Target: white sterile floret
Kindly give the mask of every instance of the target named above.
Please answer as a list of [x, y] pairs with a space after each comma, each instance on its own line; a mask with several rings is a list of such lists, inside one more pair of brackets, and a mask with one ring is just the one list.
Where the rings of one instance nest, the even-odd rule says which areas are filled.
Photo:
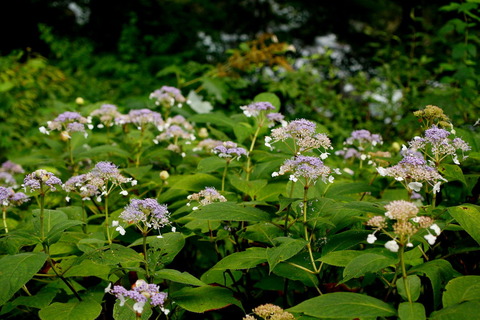
[[422, 183], [416, 182], [410, 182], [408, 185], [408, 187], [412, 190], [416, 192], [419, 192], [421, 189], [423, 185]]
[[50, 133], [44, 126], [40, 126], [42, 127], [39, 127], [39, 131], [43, 134], [49, 135]]
[[436, 224], [432, 224], [430, 227], [430, 229], [431, 229], [438, 235], [440, 235], [441, 231], [440, 227]]
[[429, 234], [424, 236], [424, 237], [428, 242], [430, 245], [434, 245], [435, 241], [436, 241], [436, 237], [433, 235], [429, 233]]
[[382, 176], [386, 176], [387, 172], [387, 170], [385, 168], [381, 167], [377, 167], [376, 169], [378, 173]]
[[394, 240], [391, 240], [385, 243], [385, 248], [386, 248], [392, 252], [398, 252], [399, 248], [399, 247], [398, 243]]
[[369, 234], [367, 237], [367, 241], [369, 244], [373, 244], [377, 239], [377, 237], [373, 234]]
[[271, 176], [274, 177], [280, 176], [279, 175], [279, 173], [277, 172], [273, 172]]
[[121, 195], [126, 196], [128, 195], [128, 191], [124, 190], [123, 189], [120, 193]]

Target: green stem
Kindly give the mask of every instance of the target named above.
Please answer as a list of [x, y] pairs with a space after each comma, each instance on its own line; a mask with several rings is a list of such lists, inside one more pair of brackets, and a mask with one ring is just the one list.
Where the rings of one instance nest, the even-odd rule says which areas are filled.
[[253, 150], [259, 133], [262, 126], [262, 124], [258, 124], [255, 132], [250, 146], [248, 155], [247, 160], [246, 176], [246, 180], [249, 181], [251, 170], [252, 172], [251, 163], [251, 154]]
[[44, 222], [44, 200], [45, 195], [43, 191], [43, 187], [41, 184], [40, 202], [40, 234], [41, 242], [43, 243], [45, 239]]
[[313, 251], [311, 245], [311, 238], [309, 234], [307, 223], [307, 209], [308, 191], [309, 187], [306, 183], [304, 187], [303, 204], [303, 208], [302, 206], [303, 213], [303, 217], [304, 231], [305, 241], [307, 241], [307, 247], [312, 265], [315, 273], [319, 273], [313, 256]]
[[225, 189], [225, 181], [227, 173], [228, 167], [230, 162], [227, 158], [222, 178], [222, 182], [221, 191], [223, 192]]
[[85, 203], [82, 199], [82, 219], [84, 223], [82, 226], [83, 233], [87, 234], [87, 217]]
[[148, 232], [142, 232], [143, 240], [143, 249], [145, 264], [145, 266], [146, 278], [149, 280], [147, 281], [151, 281], [150, 276], [148, 261], [148, 257], [147, 244], [146, 239], [147, 241], [147, 236]]
[[112, 244], [112, 242], [109, 230], [109, 225], [110, 227], [109, 220], [109, 216], [108, 199], [108, 195], [109, 194], [105, 195], [105, 221], [106, 229], [107, 239], [109, 244]]
[[8, 229], [6, 212], [6, 207], [4, 206], [2, 206], [2, 216], [3, 222], [5, 233], [8, 233], [9, 232]]
[[[291, 207], [291, 202], [288, 206], [286, 215], [285, 219], [284, 228], [284, 236], [287, 236], [288, 234], [288, 228], [289, 230], [288, 221], [290, 215]], [[295, 186], [294, 182], [292, 182], [289, 196], [291, 198], [293, 197], [294, 187]]]
[[403, 243], [403, 241], [400, 245], [399, 253], [400, 265], [401, 268], [403, 281], [407, 298], [410, 303], [414, 303], [413, 302], [411, 295], [410, 288], [407, 278], [406, 265], [405, 267], [404, 254], [405, 247]]

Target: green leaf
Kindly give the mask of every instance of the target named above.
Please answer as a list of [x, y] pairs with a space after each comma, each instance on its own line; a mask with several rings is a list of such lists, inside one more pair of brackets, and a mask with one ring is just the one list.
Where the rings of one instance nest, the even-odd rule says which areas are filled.
[[[207, 173], [215, 171], [220, 169], [224, 169], [226, 165], [226, 160], [217, 156], [213, 156], [215, 157], [210, 157], [204, 158], [200, 160], [197, 166], [197, 172], [203, 173]], [[236, 162], [232, 163], [230, 164], [232, 165], [236, 163]]]
[[56, 295], [59, 290], [55, 288], [44, 287], [34, 295], [30, 296], [20, 296], [13, 300], [11, 304], [15, 306], [21, 305], [39, 309], [46, 307], [50, 304]]
[[341, 284], [353, 278], [357, 278], [362, 276], [369, 272], [371, 273], [379, 271], [389, 266], [396, 264], [398, 260], [397, 257], [392, 257], [379, 254], [371, 253], [365, 253], [351, 260], [345, 267], [343, 274], [344, 278], [341, 282]]
[[101, 314], [102, 308], [100, 304], [90, 299], [87, 299], [82, 301], [72, 300], [66, 303], [62, 303], [56, 302], [52, 304], [47, 307], [40, 310], [39, 315], [40, 319], [45, 320], [63, 320], [67, 319], [72, 320], [95, 320]]
[[346, 183], [338, 183], [332, 184], [326, 193], [325, 197], [334, 199], [344, 195], [361, 193], [366, 192], [371, 192], [376, 190], [374, 187], [365, 182], [359, 182], [351, 183], [344, 182]]
[[227, 93], [225, 84], [221, 79], [217, 78], [211, 78], [206, 77], [202, 78], [202, 85], [208, 93], [209, 93], [214, 96], [215, 96], [216, 100], [222, 103], [224, 103], [226, 98], [228, 97], [228, 93]]
[[480, 213], [476, 206], [468, 204], [464, 204], [464, 205], [453, 207], [448, 208], [448, 211], [452, 216], [465, 230], [468, 234], [480, 244]]
[[[43, 224], [44, 234], [46, 235], [53, 227], [54, 226], [60, 223], [60, 222], [67, 221], [68, 219], [67, 215], [63, 212], [57, 209], [58, 210], [53, 210], [45, 209], [44, 212], [44, 220]], [[34, 216], [34, 224], [39, 234], [40, 232], [40, 209], [36, 209], [32, 211], [32, 212]]]
[[442, 285], [447, 282], [457, 274], [448, 261], [440, 259], [436, 259], [411, 268], [408, 272], [427, 276], [430, 280], [432, 285], [434, 305], [436, 308], [440, 303], [440, 297]]
[[160, 260], [164, 265], [171, 263], [175, 257], [183, 248], [185, 244], [185, 239], [182, 233], [176, 232], [171, 232], [162, 235], [162, 238], [156, 238], [150, 243], [150, 247], [154, 250], [158, 250], [161, 252], [161, 256]]
[[359, 256], [364, 254], [363, 252], [355, 250], [342, 250], [340, 251], [333, 251], [328, 253], [324, 256], [323, 256], [319, 259], [318, 260], [330, 265], [332, 265], [338, 267], [344, 267], [348, 265], [353, 259]]
[[480, 276], [464, 276], [456, 278], [449, 281], [445, 288], [446, 290], [443, 295], [442, 300], [444, 308], [449, 307], [456, 304], [459, 304], [465, 301], [480, 300]]
[[301, 281], [305, 285], [311, 287], [318, 286], [319, 283], [318, 278], [315, 274], [305, 271], [303, 268], [312, 270], [312, 266], [307, 252], [296, 255], [287, 262], [280, 262], [273, 270], [274, 274], [284, 278], [297, 281]]
[[64, 221], [61, 221], [53, 226], [46, 236], [45, 240], [47, 244], [51, 245], [57, 242], [63, 234], [65, 230], [71, 228], [71, 227], [83, 224], [83, 222], [82, 221], [72, 220], [68, 220]]
[[117, 156], [126, 159], [130, 156], [129, 152], [124, 150], [119, 147], [108, 145], [99, 146], [93, 147], [85, 151], [79, 152], [75, 155], [75, 160], [90, 159], [103, 159], [107, 157]]
[[109, 266], [95, 263], [95, 262], [89, 260], [85, 260], [80, 263], [74, 265], [67, 270], [64, 274], [65, 277], [89, 277], [91, 276], [100, 278], [108, 281], [108, 276], [110, 272], [111, 268]]
[[206, 284], [189, 273], [187, 272], [181, 272], [177, 270], [171, 269], [164, 269], [159, 271], [155, 272], [155, 277], [157, 278], [169, 280], [171, 281], [189, 285], [200, 286], [205, 286]]
[[199, 173], [191, 175], [186, 175], [175, 177], [171, 177], [170, 181], [171, 185], [170, 189], [178, 189], [190, 191], [198, 191], [208, 186], [219, 188], [221, 184], [221, 180], [211, 175], [203, 173]]
[[279, 227], [275, 226], [270, 223], [257, 223], [246, 227], [243, 232], [239, 233], [241, 237], [249, 240], [259, 242], [266, 243], [270, 245], [274, 245], [274, 238], [282, 236], [285, 233]]
[[276, 94], [268, 92], [264, 92], [255, 96], [253, 101], [256, 102], [269, 102], [275, 107], [275, 111], [273, 112], [279, 112], [280, 106], [281, 106], [281, 102], [279, 98]]
[[22, 253], [14, 255], [9, 255], [5, 256], [0, 259], [0, 286], [3, 290], [0, 290], [0, 305], [2, 305], [6, 302], [26, 283], [40, 270], [47, 259], [47, 254], [40, 252], [36, 252], [34, 253]]
[[101, 248], [91, 252], [85, 254], [85, 258], [87, 258], [98, 264], [112, 265], [144, 262], [143, 256], [134, 250], [117, 244], [112, 244], [108, 247]]
[[320, 318], [342, 318], [349, 319], [367, 317], [386, 317], [396, 315], [396, 310], [390, 305], [378, 299], [361, 294], [342, 292], [335, 293], [329, 293], [305, 301], [285, 311], [296, 313], [304, 313], [304, 314]]
[[348, 249], [361, 243], [366, 241], [368, 235], [372, 231], [367, 231], [347, 230], [349, 231], [342, 232], [334, 235], [328, 238], [326, 244], [322, 249], [322, 253], [326, 254], [329, 252], [341, 250]]
[[133, 167], [122, 169], [122, 171], [127, 173], [135, 179], [137, 180], [141, 180], [145, 175], [151, 171], [152, 167], [152, 165], [146, 165], [148, 166]]
[[454, 305], [434, 312], [430, 315], [429, 320], [449, 320], [470, 319], [478, 319], [478, 311], [480, 308], [480, 302], [476, 301], [470, 301]]
[[256, 267], [258, 264], [263, 263], [267, 261], [266, 248], [261, 248], [253, 247], [246, 250], [247, 251], [236, 252], [227, 256], [221, 260], [210, 269], [215, 270], [240, 269], [247, 269]]
[[303, 240], [299, 239], [295, 239], [286, 237], [280, 237], [275, 239], [275, 242], [279, 243], [279, 245], [275, 247], [271, 248], [267, 248], [267, 259], [270, 269], [270, 273], [274, 269], [277, 264], [282, 261], [288, 260], [299, 252], [305, 247], [307, 242]]
[[249, 124], [242, 122], [240, 122], [233, 128], [236, 139], [237, 142], [241, 144], [251, 135], [253, 134], [252, 129], [252, 128]]
[[252, 180], [248, 181], [236, 176], [232, 175], [230, 177], [229, 175], [229, 180], [233, 187], [234, 187], [238, 190], [248, 195], [254, 200], [259, 191], [263, 189], [267, 186], [268, 182], [267, 180]]
[[205, 220], [214, 220], [237, 221], [266, 221], [271, 220], [268, 213], [259, 209], [252, 207], [243, 206], [230, 202], [217, 202], [201, 207], [197, 210], [194, 211], [186, 217], [191, 218]]
[[460, 167], [461, 166], [449, 164], [441, 164], [438, 170], [442, 175], [442, 176], [450, 182], [453, 181], [458, 181], [462, 182], [465, 186], [467, 185], [464, 174], [463, 173]]
[[[415, 301], [419, 298], [420, 294], [421, 286], [421, 281], [419, 277], [415, 275], [409, 275], [406, 279], [407, 284], [409, 287], [410, 294], [413, 301]], [[403, 278], [399, 278], [396, 283], [397, 288], [400, 295], [403, 299], [408, 300], [407, 289], [406, 291], [405, 283]]]
[[426, 315], [425, 308], [421, 303], [415, 303], [403, 302], [399, 304], [398, 313], [398, 315], [400, 320], [424, 320], [426, 319]]
[[209, 113], [207, 114], [199, 114], [189, 117], [189, 121], [197, 123], [205, 123], [223, 127], [233, 128], [236, 124], [234, 121], [222, 113]]
[[201, 286], [203, 287], [191, 288], [184, 288], [171, 294], [171, 298], [181, 307], [191, 312], [202, 313], [208, 311], [217, 310], [233, 304], [239, 306], [243, 311], [240, 301], [233, 297], [233, 292], [226, 288], [215, 286]]

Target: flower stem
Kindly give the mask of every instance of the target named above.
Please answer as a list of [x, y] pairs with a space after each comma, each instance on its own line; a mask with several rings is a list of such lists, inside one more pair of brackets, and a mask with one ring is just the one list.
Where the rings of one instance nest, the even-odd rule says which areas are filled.
[[6, 207], [2, 207], [2, 216], [3, 222], [5, 233], [8, 233], [9, 232], [8, 229], [6, 213]]
[[402, 276], [406, 294], [407, 296], [408, 301], [411, 303], [413, 302], [411, 295], [410, 288], [407, 278], [406, 265], [405, 267], [404, 254], [405, 247], [403, 243], [404, 242], [400, 243], [399, 255], [401, 271], [402, 271]]
[[230, 162], [227, 158], [226, 163], [223, 174], [222, 179], [221, 191], [224, 192], [225, 188], [225, 181], [227, 173], [228, 167]]
[[318, 273], [318, 271], [313, 254], [312, 248], [311, 245], [311, 238], [309, 234], [307, 223], [307, 201], [308, 197], [307, 196], [309, 187], [307, 183], [304, 187], [303, 204], [303, 208], [302, 206], [303, 212], [303, 219], [304, 229], [305, 241], [307, 241], [307, 247], [312, 265], [315, 273]]
[[251, 163], [251, 154], [253, 150], [259, 133], [262, 126], [260, 124], [256, 126], [258, 127], [257, 128], [252, 139], [251, 146], [250, 144], [249, 152], [247, 158], [246, 179], [248, 181], [249, 181], [251, 170], [252, 172]]
[[109, 194], [105, 195], [105, 221], [106, 229], [107, 239], [109, 244], [112, 244], [112, 242], [109, 230], [109, 216], [108, 199], [108, 195]]
[[148, 263], [148, 258], [147, 241], [146, 243], [147, 238], [147, 234], [146, 232], [142, 232], [143, 240], [143, 251], [144, 255], [145, 265], [146, 278], [150, 281], [150, 275]]

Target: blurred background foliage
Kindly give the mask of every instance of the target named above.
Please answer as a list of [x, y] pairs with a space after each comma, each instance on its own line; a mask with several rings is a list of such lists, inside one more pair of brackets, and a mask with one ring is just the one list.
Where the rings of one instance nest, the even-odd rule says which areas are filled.
[[86, 105], [103, 102], [117, 104], [123, 112], [133, 108], [155, 107], [148, 99], [149, 93], [163, 85], [176, 86], [186, 93], [193, 91], [212, 104], [215, 110], [230, 111], [250, 102], [260, 92], [272, 92], [279, 96], [282, 103], [281, 111], [291, 119], [305, 117], [320, 122], [330, 134], [341, 141], [354, 129], [367, 128], [373, 132], [381, 132], [387, 142], [398, 141], [399, 137], [415, 135], [412, 112], [431, 104], [441, 106], [458, 126], [468, 131], [480, 116], [479, 112], [477, 48], [479, 44], [480, 0], [459, 1], [349, 0], [327, 1], [273, 0], [149, 0], [129, 1], [95, 0], [61, 1], [19, 0], [3, 2], [0, 12], [0, 27], [2, 31], [0, 46], [0, 147], [3, 155], [15, 151], [17, 144], [28, 147], [36, 143], [31, 137], [37, 134], [39, 126], [65, 110], [81, 110], [75, 99], [82, 96]]

